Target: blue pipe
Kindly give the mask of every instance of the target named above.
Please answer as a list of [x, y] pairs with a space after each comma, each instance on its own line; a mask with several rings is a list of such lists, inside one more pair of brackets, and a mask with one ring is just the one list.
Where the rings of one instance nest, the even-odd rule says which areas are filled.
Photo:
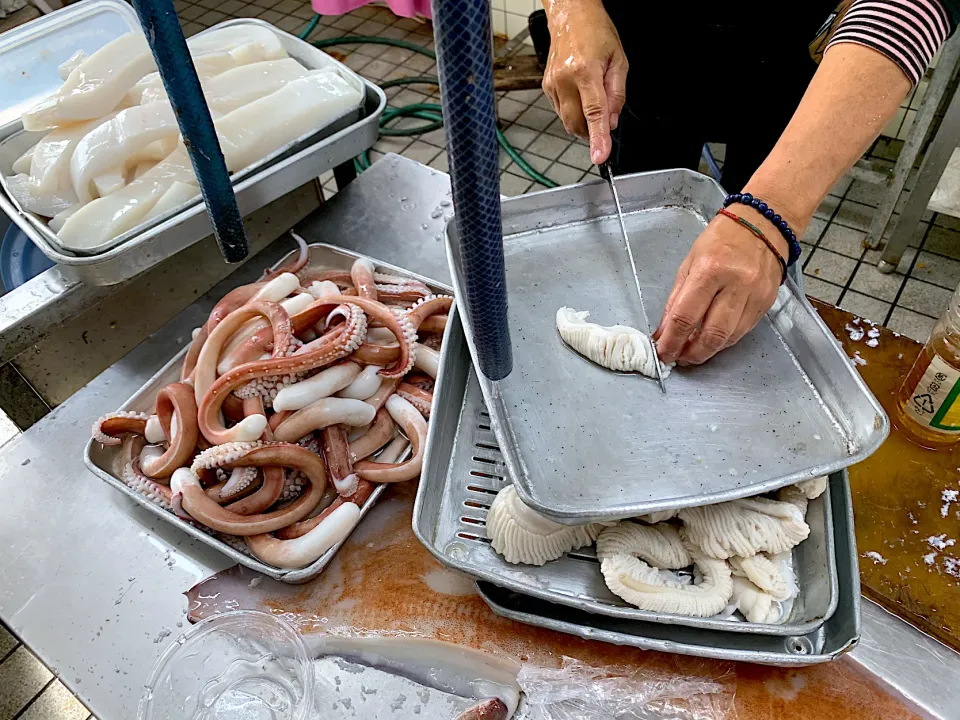
[[491, 380], [502, 380], [512, 371], [512, 355], [507, 313], [507, 296], [502, 233], [491, 32], [489, 0], [432, 0], [432, 8], [440, 85], [454, 203], [465, 281], [465, 299], [481, 372]]
[[248, 256], [248, 245], [242, 220], [213, 123], [174, 8], [172, 0], [132, 0], [154, 57], [170, 102], [173, 108], [213, 226], [215, 236], [225, 261], [230, 263], [243, 261]]

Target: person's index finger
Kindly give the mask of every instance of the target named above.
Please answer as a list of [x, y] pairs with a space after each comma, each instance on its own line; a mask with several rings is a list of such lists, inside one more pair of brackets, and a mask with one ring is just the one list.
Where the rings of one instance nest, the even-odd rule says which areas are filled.
[[665, 363], [675, 362], [680, 355], [693, 332], [697, 329], [716, 295], [720, 285], [704, 276], [693, 275], [688, 277], [669, 312], [661, 324], [661, 331], [657, 344], [658, 354], [661, 361]]
[[726, 288], [717, 293], [706, 313], [699, 328], [691, 337], [678, 359], [679, 364], [701, 364], [726, 347], [730, 339], [736, 331], [747, 304], [747, 295]]

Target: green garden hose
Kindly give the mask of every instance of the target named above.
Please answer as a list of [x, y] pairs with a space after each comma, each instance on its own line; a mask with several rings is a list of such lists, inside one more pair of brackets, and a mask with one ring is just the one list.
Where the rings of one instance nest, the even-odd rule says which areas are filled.
[[[380, 119], [380, 135], [405, 137], [421, 135], [443, 127], [442, 106], [436, 103], [417, 103], [399, 107], [387, 107]], [[396, 39], [370, 36], [346, 36], [312, 41], [313, 46], [321, 49], [346, 44], [372, 44], [387, 45], [413, 51], [436, 61], [435, 52], [414, 43]], [[498, 128], [496, 132], [499, 144], [518, 167], [533, 180], [548, 188], [558, 187], [556, 183], [537, 171], [526, 162]], [[416, 84], [439, 85], [437, 77], [424, 75], [399, 78], [380, 83], [381, 89]], [[407, 117], [425, 120], [424, 124], [409, 128], [390, 127], [393, 122]], [[370, 167], [369, 153], [365, 151], [353, 161], [358, 173]], [[305, 41], [318, 25], [321, 15], [315, 15], [299, 37]]]

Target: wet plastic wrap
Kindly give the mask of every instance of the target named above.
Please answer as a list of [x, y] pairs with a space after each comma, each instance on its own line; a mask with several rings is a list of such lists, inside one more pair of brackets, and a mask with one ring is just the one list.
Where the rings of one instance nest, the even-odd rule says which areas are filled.
[[517, 678], [525, 697], [524, 717], [533, 720], [613, 720], [620, 717], [641, 720], [723, 720], [737, 717], [735, 706], [736, 677], [732, 667], [715, 666], [716, 677], [670, 674], [653, 670], [622, 667], [595, 668], [565, 656], [559, 669], [526, 665], [520, 671]]

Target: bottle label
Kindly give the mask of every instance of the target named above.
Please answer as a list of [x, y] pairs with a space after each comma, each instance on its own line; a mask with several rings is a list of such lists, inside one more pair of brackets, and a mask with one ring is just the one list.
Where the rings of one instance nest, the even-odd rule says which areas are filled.
[[936, 353], [905, 408], [908, 414], [922, 425], [944, 433], [960, 434], [960, 372], [943, 361]]

